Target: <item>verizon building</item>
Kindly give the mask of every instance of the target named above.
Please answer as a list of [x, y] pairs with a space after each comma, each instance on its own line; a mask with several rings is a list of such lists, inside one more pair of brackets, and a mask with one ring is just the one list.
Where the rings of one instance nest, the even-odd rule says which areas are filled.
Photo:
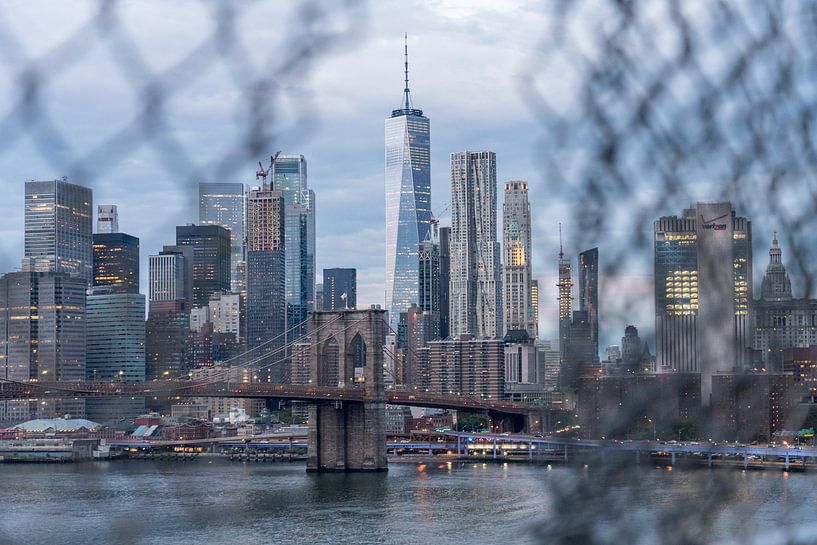
[[662, 217], [654, 223], [654, 253], [657, 371], [662, 372], [686, 372], [701, 373], [702, 403], [709, 404], [712, 375], [744, 368], [748, 363], [748, 348], [751, 339], [749, 309], [752, 287], [751, 221], [742, 217], [737, 217], [730, 202], [720, 203], [698, 203], [694, 208], [686, 209], [681, 217], [675, 216]]

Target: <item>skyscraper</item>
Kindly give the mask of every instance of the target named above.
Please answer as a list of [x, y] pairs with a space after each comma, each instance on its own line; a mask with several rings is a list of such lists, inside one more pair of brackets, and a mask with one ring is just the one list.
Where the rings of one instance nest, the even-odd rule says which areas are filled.
[[186, 301], [187, 310], [192, 306], [193, 296], [193, 252], [191, 246], [164, 246], [162, 251], [157, 255], [149, 255], [149, 301], [171, 301], [180, 299]]
[[[63, 273], [29, 271], [9, 273], [0, 278], [0, 378], [17, 381], [75, 381], [84, 379], [86, 370], [86, 283], [84, 279], [73, 277]], [[32, 413], [42, 417], [60, 416], [67, 412], [80, 417], [84, 414], [84, 402], [69, 400], [45, 400], [42, 404], [12, 403], [6, 406], [6, 416], [12, 419], [20, 416], [27, 420]]]
[[430, 132], [429, 119], [423, 115], [423, 110], [413, 108], [408, 83], [408, 58], [406, 44], [405, 53], [405, 82], [402, 107], [394, 110], [385, 122], [385, 194], [386, 260], [385, 264], [386, 282], [385, 305], [389, 313], [391, 327], [396, 330], [400, 313], [406, 311], [412, 303], [417, 303], [419, 295], [419, 244], [428, 237], [431, 217], [430, 199], [431, 193], [430, 160]]
[[230, 291], [231, 244], [230, 231], [219, 225], [188, 225], [176, 227], [176, 246], [190, 246], [193, 250], [193, 307], [199, 307], [206, 306], [212, 294]]
[[562, 235], [561, 224], [559, 224], [559, 231], [560, 247], [558, 265], [558, 281], [557, 285], [558, 291], [559, 331], [560, 355], [564, 358], [571, 325], [572, 309], [572, 273], [569, 259], [565, 258], [562, 242]]
[[[86, 297], [86, 379], [95, 380], [144, 381], [146, 372], [145, 343], [146, 328], [145, 317], [145, 295], [137, 293], [92, 293]], [[126, 418], [133, 418], [144, 412], [145, 406], [144, 398], [116, 397], [91, 398], [86, 401], [86, 416], [90, 419], [101, 422]]]
[[281, 383], [286, 375], [285, 363], [287, 354], [280, 352], [286, 341], [287, 321], [287, 310], [285, 286], [285, 204], [281, 190], [271, 191], [265, 182], [263, 188], [250, 190], [247, 203], [247, 342], [250, 349], [257, 348], [256, 356], [269, 355], [260, 365], [265, 366], [263, 380]]
[[531, 292], [532, 275], [531, 264], [531, 252], [532, 248], [530, 207], [528, 199], [528, 184], [524, 181], [507, 181], [505, 185], [505, 197], [503, 207], [503, 235], [504, 257], [503, 271], [504, 305], [504, 322], [503, 334], [513, 330], [525, 330], [532, 340], [537, 336], [537, 330]]
[[146, 376], [147, 380], [177, 378], [187, 373], [190, 367], [191, 358], [188, 352], [188, 338], [190, 334], [190, 308], [184, 299], [150, 301], [150, 308], [146, 325], [146, 356]]
[[25, 251], [22, 265], [23, 271], [54, 272], [62, 272], [83, 279], [89, 286], [92, 280], [92, 192], [89, 188], [70, 183], [64, 178], [62, 180], [44, 181], [29, 181], [25, 183]]
[[654, 223], [656, 337], [657, 367], [659, 371], [668, 371], [701, 373], [702, 403], [709, 405], [713, 374], [746, 368], [750, 335], [749, 299], [752, 293], [751, 236], [751, 223], [747, 218], [738, 217], [729, 202], [717, 203], [699, 203], [693, 208], [684, 210], [683, 216], [662, 217]]
[[419, 253], [419, 294], [418, 305], [421, 310], [430, 314], [431, 327], [428, 333], [433, 338], [440, 338], [440, 311], [441, 307], [440, 298], [441, 277], [440, 270], [440, 244], [435, 240], [427, 239], [420, 244]]
[[323, 270], [324, 310], [356, 309], [356, 293], [357, 289], [356, 278], [356, 269], [352, 268], [332, 268]]
[[497, 239], [496, 213], [497, 209], [496, 174], [496, 156], [492, 151], [478, 152], [460, 152], [451, 154], [451, 207], [452, 221], [450, 243], [450, 335], [454, 337], [470, 333], [480, 338], [499, 338], [503, 322], [502, 315], [500, 249]]
[[93, 235], [93, 285], [96, 293], [139, 293], [139, 238], [123, 233], [113, 232], [111, 233], [97, 233]]
[[97, 233], [102, 233], [106, 234], [119, 232], [118, 215], [118, 209], [117, 205], [98, 205], [97, 210]]
[[285, 284], [287, 307], [287, 322], [289, 331], [288, 338], [298, 338], [305, 334], [307, 326], [307, 313], [314, 308], [315, 291], [315, 193], [307, 187], [307, 163], [303, 155], [289, 155], [279, 154], [272, 164], [270, 174], [272, 190], [279, 190], [284, 198], [285, 214]]
[[599, 328], [598, 317], [598, 270], [599, 266], [598, 247], [579, 253], [578, 268], [579, 294], [579, 302], [580, 306], [579, 310], [587, 312], [588, 321], [590, 326], [590, 341], [595, 347], [595, 353], [598, 354], [598, 332]]
[[[139, 239], [128, 234], [113, 232], [93, 234], [94, 272], [93, 287], [86, 297], [86, 378], [94, 380], [141, 381], [145, 379], [146, 363], [145, 352], [146, 330], [145, 317], [146, 305], [145, 296], [139, 293]], [[145, 398], [106, 397], [86, 399], [86, 416], [94, 421], [105, 422], [133, 418], [145, 411]]]
[[245, 187], [243, 183], [214, 183], [200, 182], [199, 187], [199, 223], [203, 225], [219, 225], [230, 230], [231, 291], [238, 293], [244, 292], [246, 288], [246, 266], [244, 245], [245, 205]]

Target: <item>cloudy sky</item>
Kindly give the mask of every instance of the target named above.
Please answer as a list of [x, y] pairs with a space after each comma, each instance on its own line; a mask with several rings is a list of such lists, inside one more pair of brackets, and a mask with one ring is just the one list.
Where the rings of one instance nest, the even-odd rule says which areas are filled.
[[[573, 240], [567, 209], [576, 203], [558, 200], [541, 164], [542, 126], [521, 87], [533, 69], [549, 17], [535, 2], [460, 0], [350, 2], [243, 2], [232, 20], [214, 15], [213, 2], [119, 2], [107, 13], [94, 2], [62, 3], [8, 0], [0, 8], [0, 180], [4, 197], [0, 202], [0, 266], [5, 272], [18, 267], [23, 248], [23, 181], [64, 176], [94, 189], [94, 202], [118, 204], [121, 230], [141, 238], [143, 292], [147, 282], [147, 256], [174, 241], [174, 226], [197, 221], [196, 184], [199, 180], [255, 183], [256, 164], [278, 150], [307, 156], [310, 186], [317, 194], [317, 267], [357, 267], [359, 305], [384, 302], [384, 207], [383, 174], [384, 118], [401, 102], [403, 33], [408, 32], [412, 100], [431, 120], [433, 210], [439, 214], [449, 202], [448, 155], [461, 150], [491, 150], [497, 153], [498, 181], [521, 179], [530, 181], [534, 232], [534, 274], [541, 282], [541, 336], [553, 338], [556, 332], [555, 276], [559, 221], [566, 222], [567, 240]], [[619, 276], [602, 280], [602, 293], [627, 293], [640, 303], [627, 320], [650, 332], [653, 320], [650, 254], [646, 252]], [[549, 88], [571, 76], [568, 69], [537, 76], [537, 86], [567, 112], [571, 98]], [[602, 345], [619, 339], [626, 323], [602, 318]], [[603, 261], [605, 242], [583, 238], [582, 244], [600, 246]], [[567, 251], [574, 259], [578, 249], [568, 244]]]

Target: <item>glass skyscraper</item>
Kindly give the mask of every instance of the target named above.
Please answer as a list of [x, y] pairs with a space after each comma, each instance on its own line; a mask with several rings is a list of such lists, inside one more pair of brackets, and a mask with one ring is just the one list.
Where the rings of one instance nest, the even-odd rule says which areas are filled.
[[408, 83], [408, 67], [406, 50], [404, 99], [401, 108], [393, 110], [390, 117], [385, 121], [385, 158], [386, 284], [385, 302], [393, 329], [397, 329], [400, 313], [408, 310], [412, 303], [419, 303], [419, 244], [429, 237], [431, 214], [430, 201], [431, 189], [430, 166], [430, 132], [429, 119], [423, 115], [423, 111], [412, 107]]
[[199, 308], [207, 305], [209, 300], [212, 295], [230, 290], [230, 257], [231, 253], [230, 232], [226, 229], [219, 225], [188, 225], [176, 227], [176, 246], [190, 246], [193, 250], [193, 306]]
[[598, 354], [598, 342], [599, 320], [598, 306], [599, 292], [598, 271], [599, 273], [599, 259], [598, 248], [593, 248], [579, 253], [578, 270], [579, 294], [579, 310], [587, 312], [588, 319], [590, 326], [590, 339], [595, 347], [595, 353]]
[[324, 310], [356, 309], [356, 295], [357, 291], [356, 274], [356, 269], [352, 268], [332, 268], [323, 270]]
[[307, 164], [303, 155], [291, 155], [279, 154], [273, 163], [270, 174], [271, 180], [271, 189], [280, 191], [284, 199], [285, 219], [285, 286], [287, 305], [288, 340], [305, 335], [307, 314], [314, 307], [315, 289], [315, 193], [307, 187]]
[[93, 235], [93, 284], [95, 293], [138, 293], [139, 287], [139, 238], [123, 233], [98, 233]]
[[25, 183], [25, 252], [23, 262], [23, 271], [51, 272], [62, 272], [83, 279], [89, 286], [92, 280], [92, 192], [89, 188], [70, 183], [64, 179], [49, 181], [29, 181]]
[[245, 187], [243, 183], [207, 183], [201, 182], [199, 186], [199, 223], [205, 225], [219, 225], [230, 230], [231, 258], [231, 291], [238, 293], [244, 292], [246, 288], [246, 266], [244, 245], [245, 205]]

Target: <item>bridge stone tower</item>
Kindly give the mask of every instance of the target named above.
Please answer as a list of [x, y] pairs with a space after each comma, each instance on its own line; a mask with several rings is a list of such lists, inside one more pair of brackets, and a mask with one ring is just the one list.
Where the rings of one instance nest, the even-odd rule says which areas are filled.
[[383, 381], [383, 347], [385, 343], [386, 311], [378, 309], [317, 311], [310, 314], [310, 384], [323, 388], [328, 387], [355, 390], [357, 395], [362, 391], [365, 401], [321, 401], [309, 404], [309, 422], [307, 471], [382, 471], [387, 470], [385, 420], [385, 395]]

